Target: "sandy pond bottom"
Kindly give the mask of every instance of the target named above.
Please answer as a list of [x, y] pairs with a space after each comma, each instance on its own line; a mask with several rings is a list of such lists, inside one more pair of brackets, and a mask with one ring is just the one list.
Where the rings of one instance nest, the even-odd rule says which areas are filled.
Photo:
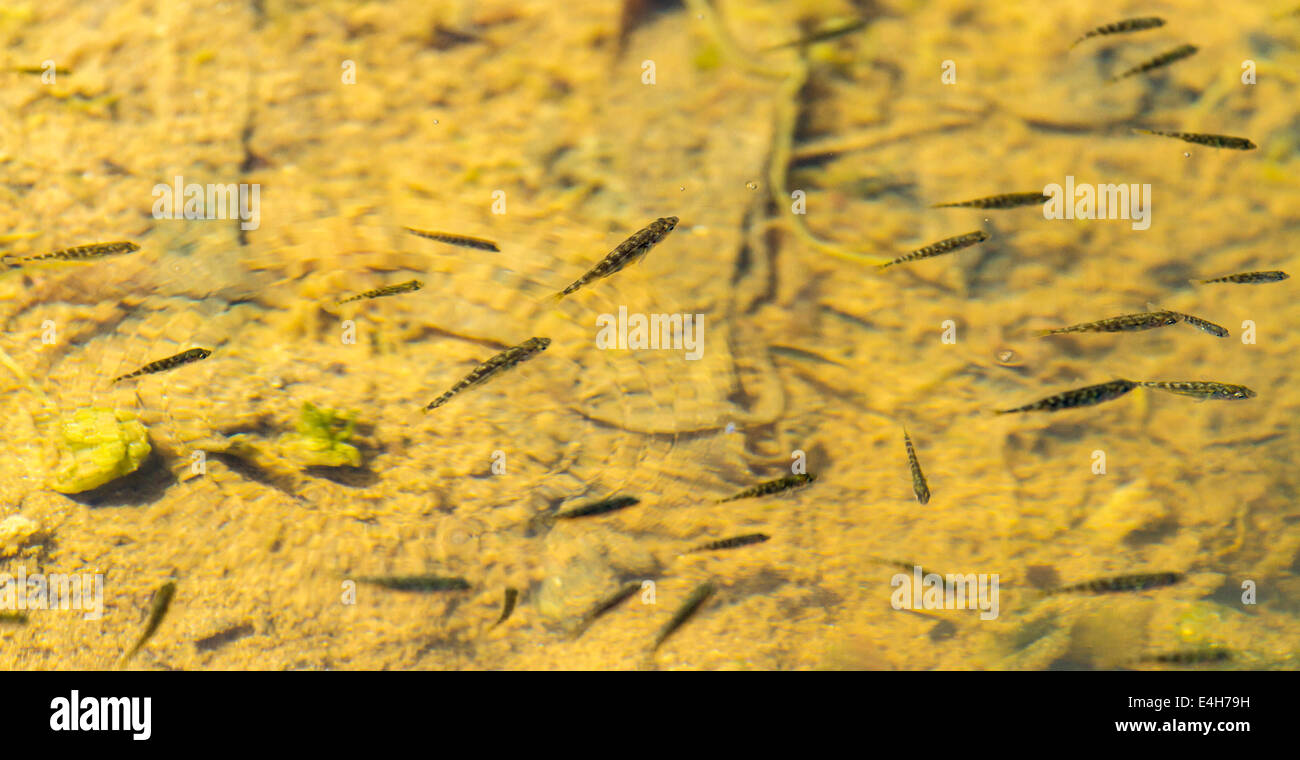
[[[8, 3], [0, 13], [0, 37], [15, 67], [52, 59], [70, 75], [0, 74], [3, 253], [23, 256], [87, 242], [134, 239], [144, 250], [94, 264], [0, 275], [0, 346], [33, 384], [0, 372], [0, 573], [104, 573], [104, 615], [32, 610], [27, 625], [0, 625], [0, 669], [109, 668], [137, 637], [155, 588], [177, 582], [170, 614], [130, 667], [157, 669], [529, 669], [1128, 668], [1150, 654], [1223, 646], [1236, 656], [1210, 667], [1295, 668], [1300, 626], [1295, 355], [1300, 308], [1291, 284], [1192, 286], [1187, 280], [1252, 269], [1295, 269], [1298, 19], [1216, 4], [884, 2], [863, 31], [798, 51], [752, 52], [856, 12], [849, 1], [695, 1], [649, 14], [620, 44], [617, 2], [265, 2]], [[52, 491], [52, 419], [89, 406], [126, 411], [147, 424], [154, 455], [137, 474], [83, 495]], [[1039, 210], [930, 209], [932, 204], [1060, 184], [1076, 182], [1151, 185], [1150, 229], [1122, 220], [1045, 220]], [[234, 435], [268, 448], [293, 429], [303, 403], [354, 413], [362, 468], [301, 467], [222, 454]], [[1247, 402], [1203, 402], [1142, 389], [1105, 405], [1048, 415], [991, 415], [1056, 392], [1117, 378], [1237, 382], [1259, 393]], [[999, 575], [997, 617], [969, 610], [894, 610], [891, 567], [877, 556], [944, 572]], [[704, 315], [703, 353], [597, 348], [598, 315], [629, 313]], [[154, 185], [184, 182], [258, 184], [260, 221], [155, 219]], [[1227, 326], [1226, 340], [1181, 325], [1134, 334], [1034, 338], [1035, 330], [1139, 311], [1154, 303]], [[556, 304], [547, 299], [635, 230], [668, 214], [682, 221], [643, 261]], [[426, 415], [422, 407], [488, 356], [536, 335], [553, 339], [544, 354]], [[1040, 588], [1118, 574], [1185, 572], [1183, 583], [1137, 594], [1042, 596]], [[423, 596], [347, 584], [357, 577], [424, 573], [465, 577], [471, 589]], [[868, 264], [976, 228], [992, 239], [953, 255], [877, 272]], [[798, 451], [818, 481], [791, 494], [719, 504], [714, 500], [787, 472]], [[639, 506], [531, 530], [535, 515], [616, 493], [640, 496]], [[1223, 151], [1129, 133], [1135, 127], [1250, 136], [1258, 151]], [[1168, 18], [1165, 28], [1067, 48], [1083, 29], [1152, 11]], [[566, 634], [592, 605], [632, 578], [655, 583], [573, 640]], [[1107, 76], [1189, 40], [1200, 53], [1165, 70], [1107, 85]], [[110, 379], [197, 344], [215, 350], [209, 359], [114, 386]], [[656, 632], [703, 582], [718, 592], [651, 657]], [[406, 235], [403, 224], [493, 238], [501, 252], [456, 248]], [[906, 424], [934, 498], [916, 503], [901, 439]], [[338, 306], [338, 297], [418, 277], [422, 291]], [[772, 540], [732, 551], [680, 555], [699, 543], [759, 531]], [[522, 591], [512, 618], [493, 629], [507, 587]], [[1240, 82], [1245, 60], [1255, 62], [1257, 84]]]

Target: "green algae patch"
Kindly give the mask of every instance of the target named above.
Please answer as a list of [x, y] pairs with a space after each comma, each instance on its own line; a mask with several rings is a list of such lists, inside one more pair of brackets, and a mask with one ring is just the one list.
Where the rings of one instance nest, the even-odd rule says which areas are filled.
[[355, 426], [355, 412], [344, 415], [332, 410], [319, 408], [305, 401], [296, 424], [296, 432], [281, 436], [279, 448], [282, 454], [300, 466], [326, 466], [331, 467], [346, 466], [361, 467], [362, 459], [359, 449], [346, 442], [352, 437]]
[[56, 443], [59, 453], [59, 462], [50, 482], [51, 490], [67, 494], [78, 493], [96, 488], [135, 471], [148, 456], [151, 450], [146, 427], [133, 415], [123, 411], [92, 407], [80, 409], [59, 419], [56, 424]]

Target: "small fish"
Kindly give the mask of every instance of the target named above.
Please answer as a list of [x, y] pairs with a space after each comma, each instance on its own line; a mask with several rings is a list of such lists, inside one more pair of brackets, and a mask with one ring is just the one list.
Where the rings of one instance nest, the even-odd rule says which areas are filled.
[[1245, 386], [1235, 385], [1206, 381], [1156, 381], [1141, 383], [1145, 387], [1155, 388], [1177, 394], [1205, 400], [1243, 400], [1253, 398], [1257, 395], [1255, 391]]
[[673, 216], [658, 219], [632, 235], [620, 244], [583, 276], [555, 295], [554, 299], [559, 300], [572, 293], [594, 280], [607, 277], [636, 262], [646, 255], [651, 248], [666, 237], [678, 223], [678, 217]]
[[1229, 331], [1225, 328], [1216, 324], [1195, 316], [1183, 313], [1178, 313], [1184, 322], [1197, 328], [1204, 332], [1220, 338], [1225, 338], [1230, 336]]
[[918, 570], [923, 578], [928, 575], [933, 574], [945, 577], [945, 574], [920, 567], [917, 563], [913, 562], [868, 555], [868, 558], [878, 563], [896, 568], [910, 573]]
[[759, 533], [755, 533], [714, 541], [689, 550], [684, 553], [692, 553], [737, 548], [768, 541], [770, 536]]
[[1055, 411], [1094, 405], [1122, 396], [1139, 386], [1137, 382], [1124, 379], [1117, 379], [1104, 383], [1075, 389], [1051, 396], [1021, 407], [995, 411], [999, 415], [1017, 412], [1040, 411]]
[[71, 71], [67, 68], [59, 67], [48, 68], [39, 66], [16, 66], [9, 69], [16, 73], [39, 75], [46, 73], [47, 71], [51, 71], [57, 75], [70, 75]]
[[1228, 661], [1233, 658], [1232, 652], [1228, 649], [1220, 647], [1207, 647], [1198, 649], [1161, 653], [1145, 656], [1139, 659], [1137, 662], [1181, 665]]
[[800, 361], [808, 361], [833, 366], [844, 366], [841, 362], [817, 353], [795, 347], [776, 344], [769, 344], [768, 348], [772, 354]]
[[810, 44], [834, 39], [851, 33], [864, 28], [869, 24], [866, 20], [856, 19], [838, 24], [832, 24], [823, 29], [797, 39], [767, 47], [759, 51], [764, 53], [790, 47], [800, 47]]
[[578, 638], [599, 618], [613, 609], [636, 593], [642, 586], [641, 581], [631, 581], [624, 584], [620, 589], [596, 604], [583, 618], [572, 634], [572, 638]]
[[424, 283], [417, 279], [406, 282], [382, 287], [364, 292], [357, 295], [339, 300], [338, 305], [364, 299], [371, 299], [416, 291], [423, 287]]
[[140, 246], [130, 241], [119, 241], [114, 242], [90, 244], [63, 249], [30, 257], [20, 258], [4, 256], [5, 263], [12, 267], [36, 263], [73, 262], [89, 261], [106, 257], [131, 253], [140, 250]]
[[1127, 77], [1142, 73], [1171, 64], [1179, 60], [1190, 57], [1198, 52], [1196, 45], [1185, 44], [1159, 55], [1124, 72], [1114, 77], [1109, 81], [1114, 82]]
[[498, 374], [531, 358], [547, 348], [552, 340], [548, 338], [533, 337], [523, 343], [500, 352], [479, 365], [464, 378], [443, 394], [428, 404], [425, 410], [429, 411], [446, 403], [455, 395], [468, 388], [483, 384]]
[[424, 230], [408, 227], [403, 227], [408, 233], [421, 237], [458, 246], [497, 252], [499, 249], [497, 244], [490, 240], [452, 233]]
[[630, 496], [617, 496], [581, 505], [566, 511], [554, 514], [552, 518], [557, 520], [562, 519], [570, 519], [604, 514], [633, 506], [639, 503], [639, 498]]
[[797, 488], [810, 484], [815, 480], [816, 476], [810, 473], [790, 475], [770, 481], [764, 482], [726, 498], [720, 499], [715, 503], [723, 503], [741, 499], [763, 496]]
[[111, 383], [116, 383], [122, 380], [147, 374], [151, 374], [171, 369], [181, 365], [205, 359], [211, 355], [212, 351], [204, 348], [192, 348], [170, 357], [152, 362], [133, 372], [115, 378]]
[[471, 33], [450, 28], [440, 23], [436, 23], [432, 31], [429, 46], [436, 50], [447, 50], [458, 45], [476, 42], [482, 42], [484, 39]]
[[1142, 17], [1123, 20], [1098, 27], [1086, 33], [1072, 44], [1071, 48], [1092, 37], [1133, 32], [1155, 28], [1163, 26], [1166, 22], [1160, 17]]
[[1088, 332], [1108, 332], [1141, 331], [1176, 324], [1183, 320], [1183, 315], [1170, 311], [1150, 311], [1138, 313], [1127, 314], [1092, 322], [1077, 324], [1065, 327], [1038, 331], [1038, 338], [1058, 334]]
[[911, 440], [905, 428], [904, 430], [904, 440], [912, 478], [914, 493], [919, 503], [923, 505], [927, 504], [931, 495], [925, 478], [920, 467]]
[[518, 590], [514, 588], [507, 588], [505, 591], [502, 613], [498, 619], [491, 628], [495, 628], [507, 620], [510, 616], [515, 608], [519, 594]]
[[1022, 192], [998, 195], [967, 201], [936, 204], [931, 208], [970, 207], [988, 209], [1004, 209], [1023, 206], [1042, 204], [1050, 200], [1051, 196], [1037, 191], [1032, 192]]
[[1233, 274], [1220, 277], [1195, 281], [1201, 284], [1221, 283], [1254, 284], [1283, 281], [1289, 279], [1289, 275], [1283, 271], [1277, 270], [1257, 271]]
[[387, 576], [358, 578], [360, 582], [376, 585], [391, 590], [417, 592], [461, 591], [470, 589], [470, 585], [465, 579], [458, 577], [446, 577], [430, 575], [418, 576]]
[[707, 582], [694, 589], [690, 595], [669, 621], [661, 630], [657, 636], [652, 651], [656, 651], [668, 638], [696, 613], [699, 609], [716, 591], [715, 587]]
[[15, 612], [0, 612], [0, 624], [24, 625], [28, 623], [28, 617], [25, 613]]
[[1222, 135], [1175, 132], [1161, 131], [1137, 128], [1132, 132], [1139, 134], [1162, 136], [1178, 139], [1187, 142], [1217, 148], [1240, 150], [1253, 150], [1258, 147], [1249, 139]]
[[948, 238], [916, 250], [893, 260], [879, 265], [879, 269], [910, 261], [937, 256], [955, 251], [978, 244], [989, 239], [990, 235], [982, 230], [978, 230], [961, 235]]
[[1092, 580], [1076, 584], [1045, 590], [1046, 595], [1078, 592], [1087, 593], [1103, 593], [1140, 591], [1172, 585], [1184, 579], [1182, 573], [1170, 572], [1159, 573], [1126, 575]]
[[175, 582], [166, 582], [155, 592], [150, 611], [144, 629], [133, 646], [122, 656], [118, 663], [118, 668], [124, 665], [140, 650], [156, 631], [168, 610], [175, 593], [176, 586]]
[[[942, 572], [935, 571], [931, 568], [925, 568], [914, 562], [898, 560], [875, 556], [869, 556], [868, 558], [881, 564], [894, 567], [910, 574], [918, 573], [923, 580], [932, 574], [941, 578], [945, 589], [956, 587], [956, 579], [949, 580], [950, 576]], [[955, 578], [961, 578], [960, 574]]]

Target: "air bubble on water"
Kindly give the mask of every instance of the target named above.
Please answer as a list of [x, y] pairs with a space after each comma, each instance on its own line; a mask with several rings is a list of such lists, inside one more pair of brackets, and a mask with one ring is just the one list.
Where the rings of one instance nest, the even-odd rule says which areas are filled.
[[749, 181], [746, 185], [747, 189], [754, 190], [759, 187], [758, 183], [753, 181]]
[[679, 187], [679, 191], [684, 192], [686, 188], [684, 186], [680, 186], [682, 187]]
[[434, 119], [433, 122], [434, 125], [438, 125], [439, 124], [439, 120], [438, 119]]
[[1190, 158], [1190, 152], [1184, 152], [1184, 154], [1183, 154], [1185, 158]]

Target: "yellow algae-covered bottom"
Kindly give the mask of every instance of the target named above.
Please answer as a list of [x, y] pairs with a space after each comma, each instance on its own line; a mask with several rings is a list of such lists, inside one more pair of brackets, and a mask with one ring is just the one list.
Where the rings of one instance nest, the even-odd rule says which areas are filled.
[[[0, 40], [17, 67], [55, 59], [56, 81], [10, 71], [0, 92], [1, 252], [20, 257], [92, 242], [134, 240], [141, 251], [74, 266], [0, 272], [0, 412], [0, 573], [105, 573], [105, 614], [32, 609], [27, 625], [0, 626], [0, 669], [108, 668], [134, 643], [153, 592], [171, 580], [177, 588], [165, 620], [129, 667], [145, 669], [1015, 669], [1153, 667], [1296, 668], [1300, 628], [1296, 356], [1300, 307], [1290, 283], [1191, 286], [1187, 280], [1256, 269], [1295, 269], [1297, 21], [1201, 0], [1178, 3], [1162, 29], [1068, 46], [1087, 29], [1138, 12], [1104, 3], [883, 2], [864, 29], [809, 46], [755, 53], [859, 12], [849, 0], [696, 0], [647, 15], [619, 44], [619, 2], [553, 0], [98, 3], [59, 0], [0, 14]], [[75, 494], [58, 494], [45, 479], [52, 420], [88, 407], [137, 416], [155, 452], [131, 475]], [[1151, 185], [1150, 228], [1124, 220], [1046, 220], [1041, 209], [930, 208], [934, 204], [1037, 189], [1067, 181]], [[1101, 405], [1047, 414], [990, 413], [1111, 379], [1233, 382], [1256, 390], [1253, 400], [1201, 402], [1144, 388]], [[997, 609], [894, 609], [897, 564], [943, 573], [998, 576]], [[155, 213], [156, 189], [181, 182], [259, 187], [257, 218], [173, 219]], [[1179, 325], [1137, 333], [1034, 337], [1036, 330], [1140, 311], [1153, 303], [1227, 326], [1226, 340]], [[692, 315], [699, 349], [607, 347], [597, 334], [621, 315]], [[640, 261], [557, 302], [548, 299], [641, 227], [664, 215], [681, 222]], [[552, 339], [546, 351], [426, 413], [425, 406], [487, 358], [534, 336]], [[1140, 572], [1184, 572], [1184, 582], [1143, 592], [1043, 595], [1042, 588]], [[991, 237], [975, 247], [878, 271], [870, 265], [978, 228]], [[1132, 127], [1248, 136], [1259, 150], [1225, 151], [1130, 132]], [[470, 589], [419, 594], [354, 582], [363, 577], [464, 577]], [[818, 477], [807, 489], [720, 504], [716, 500], [790, 472], [795, 465]], [[1160, 71], [1106, 85], [1107, 77], [1187, 40], [1201, 52]], [[1145, 656], [1209, 646], [1231, 649], [1233, 660], [1191, 667], [1140, 663]], [[548, 525], [536, 516], [622, 493], [639, 505]], [[702, 583], [716, 592], [652, 655], [656, 635]], [[575, 639], [570, 634], [592, 607], [631, 581], [650, 581]], [[111, 379], [198, 345], [211, 357], [113, 385]], [[492, 240], [500, 251], [458, 247], [408, 234], [405, 225]], [[933, 497], [918, 505], [902, 440], [905, 425]], [[414, 279], [423, 290], [339, 305], [342, 297]], [[682, 554], [700, 544], [755, 532], [771, 540], [735, 549]], [[514, 614], [497, 627], [507, 587], [521, 591]]]

